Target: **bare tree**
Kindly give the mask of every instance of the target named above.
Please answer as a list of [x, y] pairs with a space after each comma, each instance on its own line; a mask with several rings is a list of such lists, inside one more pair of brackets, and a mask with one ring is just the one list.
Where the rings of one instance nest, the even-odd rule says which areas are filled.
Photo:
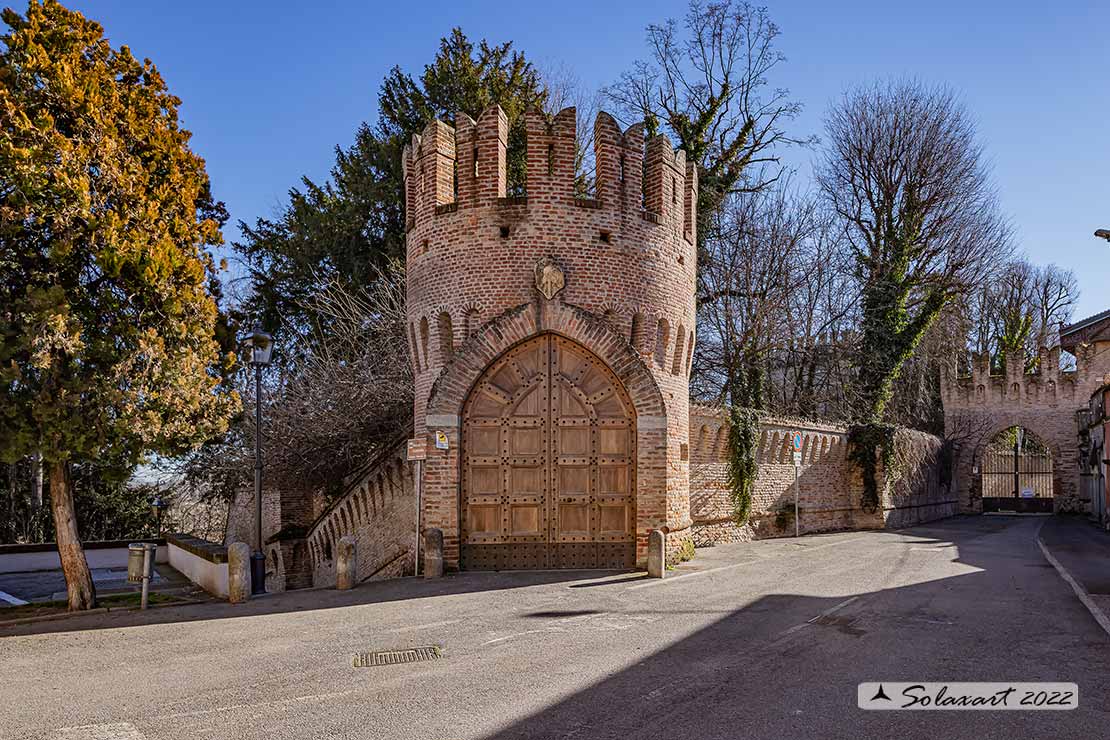
[[373, 292], [352, 292], [337, 281], [327, 282], [306, 304], [306, 309], [321, 319], [316, 323], [328, 329], [300, 339], [314, 349], [277, 390], [265, 431], [276, 471], [270, 475], [279, 485], [294, 486], [312, 482], [315, 489], [341, 484], [346, 475], [364, 463], [369, 453], [405, 433], [412, 410], [413, 378], [407, 352], [404, 276], [399, 264], [380, 270], [372, 282]]
[[[967, 338], [967, 350], [974, 355], [991, 355], [996, 352], [994, 328], [992, 318], [995, 295], [994, 285], [990, 282], [984, 281], [966, 295], [957, 298], [965, 324], [964, 332]], [[969, 372], [971, 367], [961, 367], [961, 371]]]
[[618, 113], [631, 121], [645, 121], [650, 136], [668, 130], [699, 168], [699, 241], [708, 236], [714, 215], [731, 192], [758, 190], [775, 181], [781, 173], [778, 150], [781, 145], [814, 141], [790, 136], [784, 126], [801, 112], [801, 105], [789, 99], [787, 90], [771, 87], [768, 79], [785, 57], [774, 45], [780, 32], [765, 9], [730, 0], [712, 3], [692, 0], [681, 25], [673, 19], [647, 26], [648, 60], [638, 62], [618, 83], [604, 89], [601, 93], [616, 106]]
[[1074, 274], [1055, 265], [1036, 266], [1024, 257], [1007, 262], [992, 280], [983, 282], [964, 303], [966, 322], [967, 348], [972, 354], [989, 356], [993, 370], [1001, 372], [1008, 358], [1014, 358], [1027, 371], [1035, 371], [1040, 360], [1040, 349], [1057, 344], [1059, 325], [1070, 320], [1079, 292]]
[[771, 382], [771, 408], [782, 413], [806, 417], [847, 418], [849, 393], [852, 386], [852, 359], [858, 348], [855, 329], [857, 324], [856, 299], [859, 293], [844, 263], [844, 253], [835, 223], [812, 197], [806, 196], [811, 204], [814, 227], [805, 242], [791, 285], [788, 310], [782, 318], [790, 328], [791, 341], [772, 356], [768, 371]]
[[1035, 292], [1036, 268], [1025, 260], [1015, 260], [1007, 264], [997, 279], [993, 290], [994, 298], [990, 320], [993, 326], [994, 342], [1002, 368], [1013, 362], [1024, 370], [1028, 357], [1028, 349], [1034, 321], [1033, 296]]
[[[960, 347], [966, 335], [967, 320], [957, 301], [947, 306], [929, 327], [902, 368], [892, 386], [891, 398], [885, 416], [899, 425], [941, 435], [945, 433], [945, 422], [941, 391], [941, 374], [951, 367], [954, 347]], [[862, 399], [857, 396], [851, 405], [857, 409]]]
[[851, 303], [851, 291], [845, 291], [832, 233], [815, 197], [795, 192], [785, 180], [780, 187], [731, 196], [716, 219], [713, 237], [706, 241], [702, 280], [704, 300], [699, 303], [699, 339], [692, 382], [695, 395], [742, 406], [811, 415], [817, 412], [818, 387], [829, 380], [832, 358], [828, 352], [843, 331]]
[[986, 280], [1012, 251], [1010, 227], [1001, 214], [971, 117], [950, 90], [906, 81], [875, 84], [851, 90], [829, 112], [826, 119], [828, 145], [816, 176], [830, 206], [840, 219], [861, 291], [861, 352], [857, 361], [862, 403], [857, 416], [868, 423], [882, 420], [896, 378], [931, 324], [947, 304]]
[[601, 108], [601, 94], [597, 91], [588, 89], [575, 71], [563, 63], [541, 67], [540, 76], [545, 89], [544, 112], [549, 117], [553, 117], [565, 108], [574, 107], [576, 116], [575, 168], [576, 194], [580, 197], [592, 197], [595, 193], [596, 163], [594, 159], [593, 130], [594, 121]]
[[[398, 264], [375, 270], [369, 289], [354, 293], [337, 281], [327, 281], [303, 306], [325, 330], [300, 334], [287, 327], [297, 346], [292, 348], [297, 361], [282, 368], [282, 374], [263, 387], [266, 480], [276, 488], [329, 496], [341, 489], [347, 476], [356, 471], [375, 451], [406, 434], [411, 419], [413, 383], [406, 339], [404, 273]], [[221, 440], [205, 446], [186, 458], [167, 461], [161, 466], [173, 475], [174, 486], [182, 498], [196, 504], [215, 499], [229, 501], [248, 483], [253, 461], [254, 417], [244, 413]], [[245, 375], [241, 387], [245, 409], [254, 408], [254, 386]]]
[[1075, 274], [1070, 270], [1063, 269], [1053, 264], [1036, 267], [1034, 281], [1033, 300], [1035, 316], [1032, 336], [1036, 343], [1035, 350], [1055, 345], [1059, 340], [1059, 326], [1070, 321], [1079, 295], [1078, 285]]

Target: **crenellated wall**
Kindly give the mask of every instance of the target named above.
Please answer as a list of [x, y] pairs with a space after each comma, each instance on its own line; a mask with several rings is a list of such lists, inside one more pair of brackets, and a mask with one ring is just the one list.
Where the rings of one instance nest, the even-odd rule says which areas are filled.
[[[551, 256], [565, 273], [566, 287], [560, 298], [605, 320], [649, 361], [669, 393], [685, 389], [693, 347], [696, 220], [694, 213], [697, 196], [696, 168], [661, 135], [645, 142], [642, 124], [622, 132], [611, 115], [600, 113], [595, 123], [596, 199], [575, 197], [575, 110], [569, 107], [549, 122], [537, 110], [527, 113], [527, 195], [506, 198], [507, 117], [496, 105], [474, 121], [464, 114], [457, 114], [458, 129], [434, 120], [404, 149], [407, 225], [407, 286], [410, 349], [416, 376], [415, 415], [418, 432], [425, 429], [424, 411], [433, 381], [454, 352], [478, 327], [511, 308], [535, 301], [534, 269], [538, 260]], [[685, 394], [675, 394], [675, 408], [686, 406]]]
[[907, 462], [906, 472], [893, 487], [881, 493], [881, 511], [871, 515], [860, 508], [864, 485], [858, 468], [848, 458], [848, 432], [845, 427], [807, 420], [762, 416], [757, 451], [758, 473], [754, 488], [752, 514], [743, 526], [735, 523], [727, 484], [729, 424], [722, 410], [694, 405], [691, 414], [691, 513], [696, 545], [766, 537], [794, 535], [794, 468], [792, 446], [793, 432], [803, 433], [802, 463], [799, 478], [799, 530], [804, 533], [850, 529], [900, 527], [949, 516], [956, 512], [956, 495], [949, 490], [941, 452], [942, 441], [933, 436], [908, 430], [898, 430], [895, 447]]
[[942, 380], [942, 390], [946, 411], [978, 408], [1052, 410], [1081, 406], [1100, 383], [1094, 380], [1099, 370], [1110, 370], [1110, 363], [1105, 369], [1100, 366], [1107, 361], [1090, 344], [1081, 348], [1076, 357], [1077, 366], [1075, 371], [1060, 371], [1061, 347], [1043, 348], [1040, 353], [1039, 372], [1027, 373], [1016, 363], [1003, 374], [991, 374], [989, 355], [978, 355], [973, 358], [972, 375], [965, 377], [957, 377], [950, 373]]
[[[447, 566], [456, 566], [459, 554], [458, 520], [460, 416], [467, 391], [488, 364], [516, 343], [543, 332], [559, 333], [598, 355], [628, 389], [637, 409], [637, 550], [643, 557], [650, 529], [667, 525], [675, 534], [676, 545], [689, 527], [688, 378], [694, 345], [697, 169], [662, 136], [646, 140], [642, 124], [622, 131], [611, 115], [600, 113], [595, 123], [596, 197], [587, 199], [575, 195], [575, 110], [567, 108], [549, 121], [540, 111], [527, 112], [526, 195], [506, 198], [507, 117], [496, 105], [474, 120], [460, 113], [453, 126], [434, 120], [404, 150], [407, 223], [407, 303], [410, 350], [415, 376], [415, 429], [430, 440], [423, 525], [443, 529]], [[548, 297], [538, 287], [541, 264], [553, 264], [563, 284]], [[444, 432], [450, 443], [447, 451], [434, 449], [434, 432]]]
[[1110, 376], [1110, 341], [1097, 341], [1092, 343], [1075, 345], [1076, 368], [1072, 371], [1060, 371], [1061, 348], [1041, 349], [1038, 373], [1028, 373], [1019, 365], [1010, 368], [1003, 374], [991, 374], [989, 356], [975, 356], [971, 376], [961, 377], [947, 371], [941, 381], [947, 436], [958, 443], [956, 476], [961, 510], [971, 512], [982, 511], [981, 482], [976, 472], [979, 456], [984, 445], [1000, 433], [1013, 426], [1023, 427], [1045, 443], [1052, 451], [1054, 482], [1054, 506], [1056, 511], [1085, 512], [1089, 510], [1089, 493], [1080, 487], [1080, 476], [1077, 413], [1086, 407], [1091, 396]]

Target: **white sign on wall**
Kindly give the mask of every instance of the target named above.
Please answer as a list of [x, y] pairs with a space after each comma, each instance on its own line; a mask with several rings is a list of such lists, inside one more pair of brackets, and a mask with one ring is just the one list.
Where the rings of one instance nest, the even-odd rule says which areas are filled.
[[407, 459], [411, 461], [425, 460], [427, 456], [427, 444], [425, 438], [420, 437], [407, 440]]

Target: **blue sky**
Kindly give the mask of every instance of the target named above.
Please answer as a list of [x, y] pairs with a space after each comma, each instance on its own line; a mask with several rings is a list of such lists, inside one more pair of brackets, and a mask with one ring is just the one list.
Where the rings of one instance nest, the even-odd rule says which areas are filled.
[[[376, 120], [376, 96], [381, 79], [394, 64], [417, 74], [453, 25], [461, 25], [472, 39], [511, 40], [538, 63], [569, 66], [591, 88], [611, 83], [644, 52], [644, 25], [683, 13], [685, 3], [652, 1], [528, 3], [399, 2], [304, 2], [71, 0], [67, 4], [102, 23], [111, 39], [153, 59], [182, 103], [182, 119], [194, 135], [193, 148], [206, 159], [217, 197], [226, 202], [234, 220], [273, 215], [303, 173], [320, 180], [326, 176], [336, 144], [348, 145], [360, 120]], [[767, 3], [782, 32], [780, 47], [788, 57], [770, 83], [787, 88], [807, 107], [792, 129], [799, 134], [820, 133], [823, 110], [848, 86], [878, 77], [911, 76], [956, 87], [978, 120], [981, 137], [993, 165], [1004, 208], [1015, 222], [1020, 247], [1038, 262], [1054, 262], [1077, 272], [1082, 293], [1076, 317], [1110, 308], [1110, 244], [1092, 237], [1095, 228], [1110, 228], [1110, 1], [935, 2], [779, 1]], [[791, 154], [805, 181], [810, 153]], [[225, 236], [235, 239], [238, 230], [230, 224]]]

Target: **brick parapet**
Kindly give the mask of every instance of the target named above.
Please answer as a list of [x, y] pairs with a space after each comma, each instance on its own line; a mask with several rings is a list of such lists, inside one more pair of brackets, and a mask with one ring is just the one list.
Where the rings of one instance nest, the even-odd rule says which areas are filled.
[[[848, 457], [848, 428], [834, 423], [784, 417], [761, 416], [756, 458], [758, 467], [750, 519], [741, 526], [734, 521], [728, 485], [728, 419], [721, 409], [695, 405], [691, 413], [691, 508], [693, 538], [697, 545], [794, 534], [793, 512], [795, 475], [792, 446], [793, 433], [803, 433], [802, 461], [798, 483], [800, 533], [902, 526], [952, 515], [956, 512], [956, 495], [945, 483], [949, 476], [942, 473], [941, 439], [921, 433], [900, 429], [895, 441], [901, 452], [918, 451], [907, 456], [911, 463], [896, 484], [880, 493], [880, 510], [870, 514], [861, 508], [863, 481], [859, 469]], [[884, 479], [880, 464], [879, 479]]]
[[1025, 372], [1024, 368], [1015, 364], [1002, 373], [991, 373], [989, 355], [977, 355], [973, 357], [971, 375], [958, 376], [951, 367], [945, 369], [942, 378], [942, 396], [946, 412], [964, 409], [1013, 409], [1051, 409], [1079, 407], [1085, 404], [1090, 395], [1110, 377], [1110, 341], [1077, 346], [1075, 370], [1065, 371], [1060, 369], [1061, 347], [1043, 348], [1039, 352], [1038, 372]]
[[403, 440], [387, 449], [362, 471], [346, 492], [323, 511], [309, 529], [306, 536], [307, 557], [310, 567], [312, 586], [326, 586], [335, 585], [335, 560], [339, 540], [346, 536], [354, 537], [357, 545], [357, 582], [412, 574], [416, 535], [416, 516], [415, 491], [409, 463], [406, 458], [406, 447]]

